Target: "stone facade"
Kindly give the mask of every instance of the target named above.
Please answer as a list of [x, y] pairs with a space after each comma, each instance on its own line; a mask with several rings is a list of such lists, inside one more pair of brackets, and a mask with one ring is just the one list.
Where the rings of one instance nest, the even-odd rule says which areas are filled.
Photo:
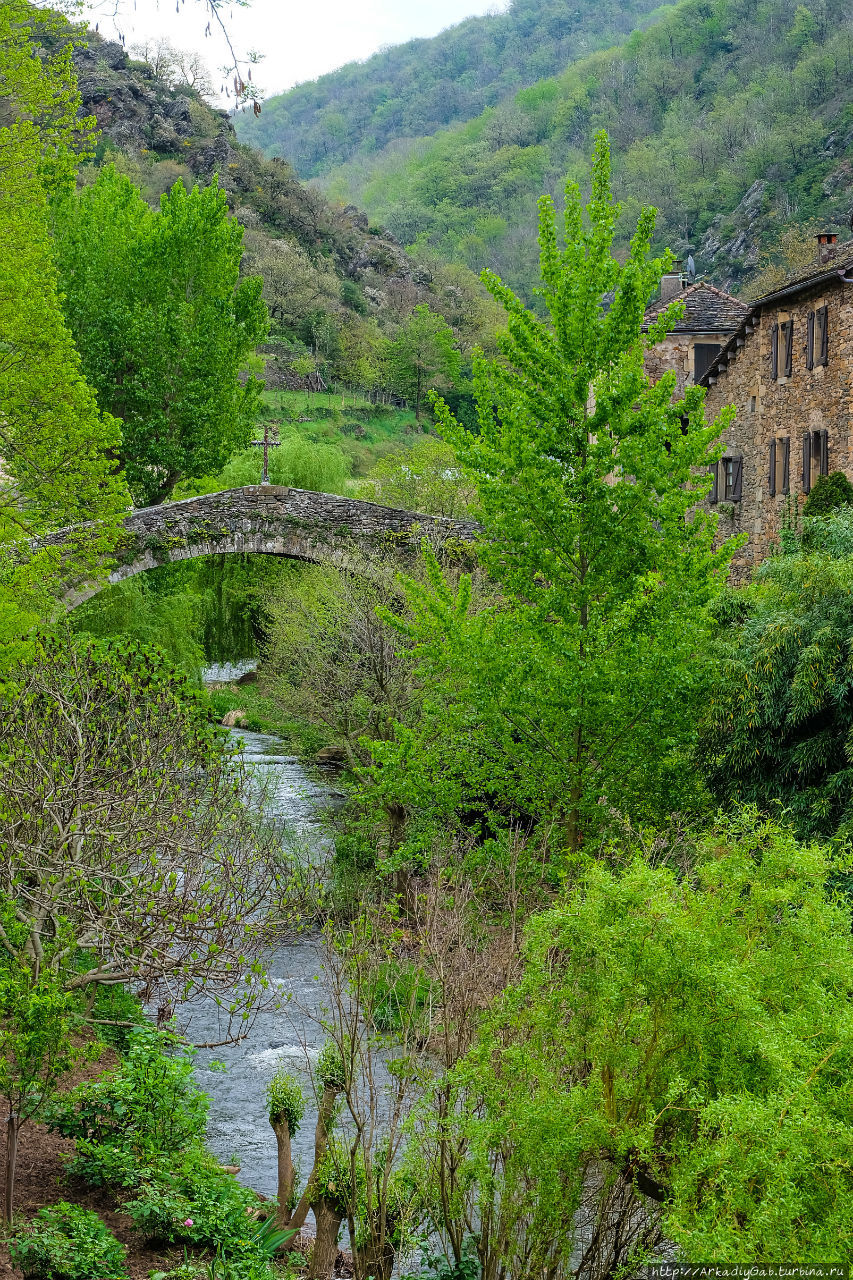
[[748, 305], [717, 288], [704, 282], [685, 284], [681, 275], [664, 276], [661, 288], [661, 300], [647, 310], [645, 329], [649, 327], [667, 305], [674, 301], [683, 302], [684, 314], [664, 341], [649, 350], [645, 362], [646, 372], [656, 382], [664, 372], [674, 370], [677, 378], [676, 395], [680, 397], [686, 387], [702, 375], [739, 327], [749, 310]]
[[734, 406], [735, 418], [722, 437], [727, 449], [707, 506], [720, 513], [720, 538], [746, 531], [749, 540], [733, 561], [733, 580], [742, 581], [769, 552], [785, 519], [794, 518], [819, 474], [839, 469], [853, 479], [853, 251], [847, 246], [798, 280], [754, 303], [740, 326], [700, 382], [707, 387], [707, 417], [715, 417], [728, 405]]
[[[435, 547], [473, 544], [480, 529], [475, 522], [434, 517], [327, 494], [270, 485], [257, 485], [207, 495], [129, 512], [108, 580], [110, 585], [165, 563], [219, 553], [256, 553], [353, 568], [363, 564], [365, 555], [382, 551], [402, 557], [416, 552], [425, 536]], [[79, 583], [65, 599], [70, 609], [108, 585], [106, 581]], [[34, 549], [64, 544], [74, 530], [60, 530], [33, 544]]]

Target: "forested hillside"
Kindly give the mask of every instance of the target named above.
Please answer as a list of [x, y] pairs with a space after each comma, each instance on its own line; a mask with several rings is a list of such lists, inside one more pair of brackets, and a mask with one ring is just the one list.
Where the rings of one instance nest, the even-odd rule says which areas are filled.
[[401, 138], [428, 136], [457, 121], [465, 121], [511, 96], [519, 89], [563, 70], [568, 63], [625, 37], [657, 7], [654, 0], [550, 0], [514, 0], [506, 13], [472, 18], [429, 39], [419, 39], [379, 52], [362, 63], [354, 63], [267, 101], [261, 116], [238, 115], [235, 122], [240, 137], [257, 145], [268, 156], [283, 156], [304, 176], [317, 176], [354, 157], [368, 155]]
[[372, 159], [364, 157], [327, 175], [326, 190], [338, 198], [355, 199], [406, 244], [427, 245], [474, 268], [491, 267], [518, 288], [528, 289], [535, 277], [532, 228], [534, 197], [544, 190], [559, 192], [567, 173], [582, 180], [594, 130], [607, 128], [613, 148], [616, 191], [624, 203], [621, 232], [625, 237], [642, 203], [659, 208], [658, 237], [677, 251], [694, 245], [699, 270], [736, 289], [787, 225], [815, 219], [846, 228], [851, 201], [853, 128], [853, 13], [843, 0], [817, 0], [810, 8], [793, 0], [684, 0], [644, 32], [636, 32], [618, 49], [591, 54], [554, 78], [542, 80], [468, 122], [421, 141], [393, 145]]

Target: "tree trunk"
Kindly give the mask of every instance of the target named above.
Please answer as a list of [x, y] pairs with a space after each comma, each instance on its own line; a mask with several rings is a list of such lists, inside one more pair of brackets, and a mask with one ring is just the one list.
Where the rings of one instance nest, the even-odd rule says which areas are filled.
[[321, 1097], [315, 1134], [315, 1150], [313, 1166], [306, 1185], [298, 1204], [289, 1221], [290, 1228], [298, 1231], [305, 1223], [313, 1194], [316, 1174], [328, 1146], [329, 1132], [335, 1101], [339, 1091], [333, 1087], [326, 1086]]
[[386, 1239], [382, 1244], [377, 1240], [372, 1240], [358, 1250], [358, 1261], [357, 1274], [377, 1280], [391, 1280], [395, 1259], [395, 1249]]
[[5, 1179], [4, 1219], [7, 1224], [12, 1222], [15, 1180], [19, 1128], [17, 1118], [14, 1112], [10, 1111], [7, 1123], [7, 1133]]
[[312, 1206], [316, 1224], [316, 1238], [308, 1269], [309, 1280], [331, 1280], [338, 1251], [338, 1236], [343, 1216], [328, 1198], [321, 1196]]
[[278, 1202], [276, 1216], [277, 1225], [281, 1229], [286, 1229], [290, 1226], [291, 1214], [290, 1204], [294, 1185], [294, 1172], [291, 1148], [291, 1136], [287, 1119], [271, 1123], [277, 1140], [278, 1188]]

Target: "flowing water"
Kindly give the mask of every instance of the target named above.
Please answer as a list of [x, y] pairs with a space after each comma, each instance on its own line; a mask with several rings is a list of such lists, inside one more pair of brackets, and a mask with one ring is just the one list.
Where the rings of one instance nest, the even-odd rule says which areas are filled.
[[[259, 1013], [247, 1039], [238, 1044], [197, 1052], [196, 1077], [210, 1099], [208, 1147], [224, 1164], [240, 1164], [239, 1180], [268, 1196], [276, 1194], [276, 1145], [266, 1112], [265, 1092], [268, 1082], [281, 1066], [302, 1079], [307, 1102], [305, 1122], [293, 1140], [293, 1155], [305, 1179], [313, 1161], [314, 1118], [309, 1074], [325, 1038], [316, 1020], [323, 1008], [322, 957], [318, 941], [310, 937], [278, 949], [268, 967], [280, 1008]], [[329, 839], [323, 816], [342, 801], [333, 772], [324, 768], [311, 777], [296, 758], [282, 754], [280, 740], [270, 735], [234, 729], [231, 736], [242, 744], [242, 756], [267, 784], [265, 809], [276, 817], [285, 839], [293, 839], [316, 855], [328, 850]], [[178, 1011], [192, 1041], [199, 1043], [217, 1041], [225, 1032], [213, 1002], [196, 1001]]]

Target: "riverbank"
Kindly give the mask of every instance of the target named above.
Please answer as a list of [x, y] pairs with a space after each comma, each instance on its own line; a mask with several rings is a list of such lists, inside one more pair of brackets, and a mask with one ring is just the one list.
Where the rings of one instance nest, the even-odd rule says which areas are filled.
[[331, 734], [307, 722], [287, 717], [275, 700], [256, 683], [239, 684], [235, 682], [205, 682], [205, 691], [212, 713], [218, 721], [231, 727], [274, 736], [280, 740], [282, 751], [291, 753], [304, 761], [313, 761], [318, 753], [334, 745]]

